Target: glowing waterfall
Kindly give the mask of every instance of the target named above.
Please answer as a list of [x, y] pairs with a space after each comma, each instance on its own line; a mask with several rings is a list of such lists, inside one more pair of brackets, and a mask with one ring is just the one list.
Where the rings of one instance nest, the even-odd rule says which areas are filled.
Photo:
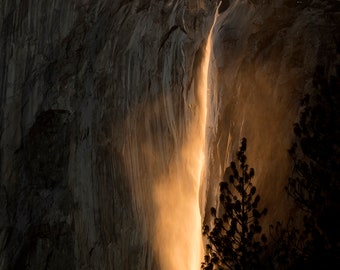
[[[154, 198], [156, 205], [156, 221], [154, 234], [156, 250], [160, 259], [160, 268], [163, 270], [198, 270], [203, 259], [203, 248], [201, 228], [202, 222], [200, 206], [201, 202], [200, 194], [201, 180], [204, 172], [205, 162], [205, 152], [207, 107], [208, 75], [212, 43], [212, 35], [213, 25], [208, 36], [205, 49], [203, 53], [202, 64], [196, 82], [195, 90], [197, 95], [196, 106], [193, 111], [193, 120], [189, 128], [186, 141], [180, 151], [171, 162], [168, 175], [162, 177], [156, 186], [154, 192]], [[217, 16], [217, 10], [214, 19], [214, 24]]]

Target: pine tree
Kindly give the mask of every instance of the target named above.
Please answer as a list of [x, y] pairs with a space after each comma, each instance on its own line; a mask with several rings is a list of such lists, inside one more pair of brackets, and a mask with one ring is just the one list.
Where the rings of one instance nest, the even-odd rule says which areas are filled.
[[208, 224], [203, 226], [203, 233], [207, 238], [206, 255], [202, 264], [201, 268], [205, 270], [220, 269], [234, 269], [239, 270], [260, 269], [261, 261], [261, 256], [266, 248], [266, 237], [263, 233], [261, 236], [262, 228], [260, 225], [260, 218], [267, 213], [267, 209], [259, 210], [259, 206], [260, 196], [256, 194], [256, 188], [252, 183], [254, 176], [254, 169], [248, 166], [245, 153], [247, 146], [247, 141], [243, 137], [237, 156], [238, 163], [231, 162], [230, 167], [225, 170], [223, 180], [220, 184], [220, 193], [219, 198], [221, 213], [217, 213], [216, 208], [211, 207], [211, 215], [213, 218], [213, 227], [211, 230]]
[[294, 126], [294, 131], [296, 135], [296, 141], [292, 146], [289, 152], [294, 164], [294, 169], [286, 188], [287, 192], [294, 200], [300, 210], [304, 213], [303, 224], [302, 228], [296, 229], [293, 224], [290, 228], [281, 231], [280, 242], [286, 246], [286, 250], [291, 250], [289, 256], [294, 253], [296, 258], [293, 264], [296, 268], [322, 267], [327, 263], [336, 264], [340, 268], [340, 223], [338, 217], [340, 209], [340, 175], [339, 171], [340, 161], [339, 157], [340, 123], [339, 95], [340, 77], [340, 72], [335, 76], [327, 77], [323, 66], [318, 66], [313, 77], [313, 87], [308, 94], [301, 99], [302, 108], [299, 121]]

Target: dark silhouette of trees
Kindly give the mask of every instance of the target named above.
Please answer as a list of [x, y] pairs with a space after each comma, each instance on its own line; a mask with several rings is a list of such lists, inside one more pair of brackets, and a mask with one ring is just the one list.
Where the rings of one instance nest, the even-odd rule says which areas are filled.
[[261, 256], [265, 250], [267, 240], [264, 234], [261, 235], [262, 229], [260, 225], [260, 218], [267, 213], [267, 209], [259, 210], [259, 206], [260, 196], [256, 194], [256, 189], [252, 182], [254, 175], [254, 169], [248, 166], [245, 153], [247, 145], [247, 141], [243, 137], [237, 156], [238, 163], [231, 162], [230, 167], [225, 170], [223, 180], [220, 184], [220, 190], [219, 201], [221, 210], [218, 212], [213, 206], [211, 209], [211, 215], [213, 218], [213, 227], [211, 230], [208, 224], [203, 226], [203, 233], [207, 238], [206, 255], [202, 264], [201, 268], [206, 270], [219, 269], [261, 269]]
[[279, 223], [271, 228], [275, 233], [278, 245], [276, 257], [279, 263], [286, 262], [290, 269], [314, 269], [322, 266], [322, 269], [335, 269], [335, 264], [340, 270], [340, 224], [338, 216], [340, 212], [340, 162], [339, 155], [340, 125], [339, 88], [340, 84], [339, 73], [335, 76], [326, 77], [324, 67], [318, 66], [314, 75], [312, 91], [301, 99], [301, 110], [299, 122], [294, 125], [294, 130], [297, 139], [289, 151], [294, 163], [294, 168], [286, 189], [288, 193], [294, 200], [299, 209], [304, 213], [302, 227], [290, 221], [285, 228]]

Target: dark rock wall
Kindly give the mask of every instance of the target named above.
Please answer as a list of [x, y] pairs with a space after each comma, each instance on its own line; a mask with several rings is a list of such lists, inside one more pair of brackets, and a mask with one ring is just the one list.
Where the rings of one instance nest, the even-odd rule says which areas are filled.
[[[65, 1], [61, 0], [41, 1], [22, 0], [18, 1], [2, 1], [0, 5], [0, 55], [1, 108], [0, 235], [0, 269], [158, 269], [158, 263], [152, 247], [151, 226], [153, 212], [150, 193], [150, 179], [165, 170], [167, 162], [184, 137], [186, 123], [190, 120], [190, 114], [183, 118], [187, 108], [185, 101], [199, 61], [199, 51], [203, 46], [212, 21], [212, 13], [217, 4], [213, 1]], [[158, 157], [151, 163], [146, 161], [147, 157], [156, 153]]]

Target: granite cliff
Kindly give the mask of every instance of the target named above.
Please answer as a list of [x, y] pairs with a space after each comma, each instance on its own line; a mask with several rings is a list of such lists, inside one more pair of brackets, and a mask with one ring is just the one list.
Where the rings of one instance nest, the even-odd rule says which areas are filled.
[[[140, 0], [123, 1], [95, 0], [36, 0], [2, 0], [0, 6], [0, 84], [1, 88], [0, 141], [0, 270], [25, 269], [173, 269], [163, 250], [171, 240], [163, 235], [175, 233], [175, 241], [187, 234], [171, 223], [165, 223], [165, 231], [158, 236], [158, 220], [164, 211], [180, 212], [182, 206], [155, 198], [155, 186], [160, 196], [181, 203], [187, 192], [194, 185], [188, 180], [168, 177], [187, 168], [179, 152], [193, 136], [191, 128], [201, 110], [198, 94], [202, 82], [201, 71], [208, 37], [219, 1], [204, 0], [166, 1]], [[207, 89], [208, 97], [207, 106], [205, 176], [201, 189], [202, 199], [200, 213], [204, 215], [204, 207], [215, 203], [216, 186], [239, 145], [241, 137], [247, 137], [249, 144], [249, 163], [255, 168], [257, 185], [265, 204], [274, 205], [272, 220], [283, 219], [290, 210], [289, 198], [282, 191], [291, 167], [287, 152], [293, 138], [293, 123], [297, 120], [300, 97], [309, 91], [316, 66], [323, 65], [328, 76], [339, 72], [339, 1], [231, 1], [222, 1], [212, 33], [212, 47]], [[178, 251], [183, 258], [196, 256], [183, 253], [186, 247], [185, 242]], [[191, 212], [186, 204], [183, 212]], [[191, 264], [183, 259], [183, 267]], [[178, 225], [185, 220], [174, 220]]]

